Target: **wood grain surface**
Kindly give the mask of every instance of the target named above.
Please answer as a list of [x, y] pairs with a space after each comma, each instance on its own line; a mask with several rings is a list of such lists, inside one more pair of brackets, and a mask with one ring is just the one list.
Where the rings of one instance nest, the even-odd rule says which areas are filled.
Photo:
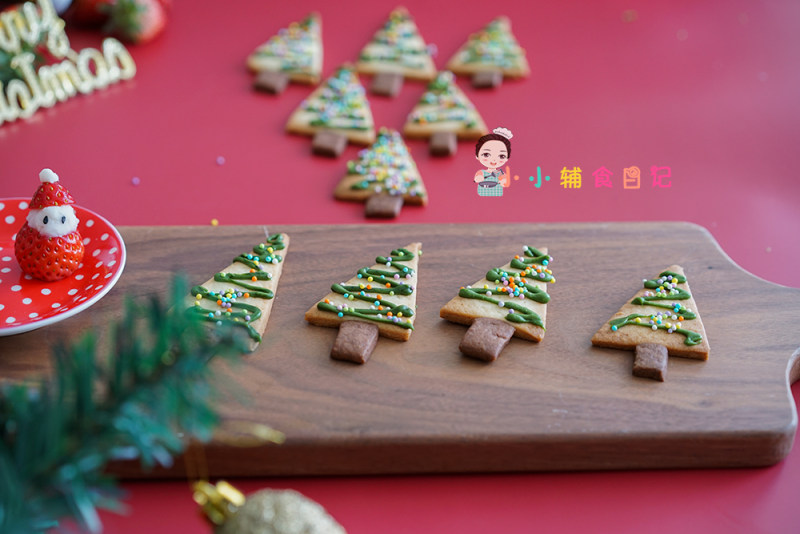
[[[288, 233], [293, 241], [262, 345], [230, 370], [219, 365], [219, 381], [232, 394], [220, 403], [227, 422], [218, 438], [203, 448], [210, 476], [520, 471], [752, 466], [775, 464], [789, 453], [798, 423], [788, 385], [800, 375], [800, 291], [764, 282], [736, 267], [703, 228], [686, 223], [643, 223], [448, 225], [273, 226], [268, 231]], [[73, 338], [89, 327], [104, 328], [121, 310], [123, 294], [138, 296], [165, 291], [172, 271], [185, 272], [192, 283], [200, 283], [264, 237], [262, 227], [121, 227], [128, 251], [128, 264], [116, 288], [89, 310], [50, 327], [0, 339], [0, 377], [22, 378], [47, 369], [49, 346], [58, 338]], [[424, 253], [419, 264], [418, 311], [414, 335], [405, 343], [381, 338], [369, 362], [362, 366], [331, 360], [329, 352], [337, 330], [307, 325], [302, 314], [334, 283], [348, 279], [357, 268], [409, 241], [422, 241]], [[540, 344], [514, 338], [496, 362], [488, 364], [460, 355], [457, 346], [467, 327], [439, 319], [439, 310], [462, 286], [481, 277], [489, 268], [503, 264], [524, 245], [548, 247], [557, 282], [549, 287], [547, 334]], [[591, 347], [590, 337], [640, 285], [642, 279], [675, 262], [685, 267], [712, 346], [709, 362], [671, 358], [666, 383], [631, 377], [632, 352]], [[245, 421], [265, 423], [285, 433], [285, 444], [243, 448], [230, 446], [227, 424]], [[144, 476], [184, 476], [183, 461], [172, 469], [152, 471]], [[114, 471], [124, 476], [143, 476], [136, 464], [121, 464]]]

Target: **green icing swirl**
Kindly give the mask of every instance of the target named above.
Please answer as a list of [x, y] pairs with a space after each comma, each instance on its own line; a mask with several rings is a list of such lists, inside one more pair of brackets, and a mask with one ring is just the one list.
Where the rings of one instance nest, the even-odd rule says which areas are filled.
[[389, 257], [381, 256], [376, 258], [375, 263], [386, 265], [386, 269], [374, 267], [365, 267], [358, 270], [357, 277], [365, 282], [358, 285], [334, 283], [331, 287], [332, 291], [351, 301], [357, 300], [371, 303], [371, 308], [357, 308], [349, 306], [337, 305], [323, 301], [318, 303], [317, 308], [321, 311], [336, 313], [339, 317], [350, 316], [375, 322], [394, 325], [403, 328], [413, 330], [413, 325], [403, 318], [413, 317], [416, 313], [406, 305], [394, 303], [383, 299], [383, 295], [394, 296], [398, 295], [407, 296], [413, 294], [414, 288], [402, 281], [415, 273], [414, 269], [404, 264], [414, 259], [414, 253], [404, 248], [392, 250]]
[[463, 59], [465, 63], [479, 63], [504, 68], [512, 67], [525, 54], [509, 29], [496, 18], [486, 26], [483, 30], [472, 36], [465, 47]]
[[[516, 287], [512, 294], [506, 293], [507, 286], [497, 286], [493, 289], [482, 289], [469, 287], [461, 288], [458, 293], [459, 297], [485, 301], [510, 310], [505, 316], [506, 321], [517, 323], [529, 323], [544, 328], [543, 320], [536, 312], [512, 299], [521, 295], [526, 299], [541, 303], [547, 303], [550, 299], [549, 294], [540, 288], [523, 280], [522, 273], [536, 281], [545, 282], [550, 282], [555, 280], [551, 273], [547, 273], [547, 269], [540, 269], [544, 277], [539, 277], [539, 272], [534, 275], [531, 271], [537, 266], [545, 267], [552, 261], [552, 257], [532, 247], [526, 246], [522, 255], [515, 258], [510, 262], [510, 267], [521, 271], [516, 273], [507, 271], [500, 268], [494, 268], [487, 272], [486, 279], [492, 282], [500, 283], [513, 280]], [[503, 295], [509, 297], [502, 300], [495, 298]]]
[[[521, 278], [516, 283], [516, 287], [522, 287], [524, 290], [519, 293], [524, 294], [525, 298], [533, 300], [540, 303], [545, 303], [549, 302], [550, 298], [549, 294], [540, 288], [526, 282], [522, 282]], [[499, 268], [495, 268], [487, 272], [486, 279], [493, 282], [498, 282], [502, 283], [503, 279], [507, 279], [514, 276], [513, 275]]]
[[[262, 314], [260, 308], [253, 305], [232, 301], [228, 298], [227, 302], [232, 306], [217, 316], [215, 312], [197, 305], [186, 310], [189, 313], [194, 313], [204, 320], [210, 322], [216, 323], [222, 321], [240, 326], [246, 329], [250, 337], [256, 341], [260, 342], [262, 338], [251, 324], [259, 319]], [[195, 286], [191, 291], [193, 296], [201, 295], [203, 299], [210, 298], [227, 298], [215, 292], [212, 292], [201, 286]]]
[[[200, 316], [203, 320], [216, 323], [222, 321], [236, 325], [246, 329], [250, 337], [256, 341], [261, 342], [261, 336], [252, 326], [262, 315], [260, 307], [236, 301], [243, 293], [232, 288], [225, 291], [215, 292], [200, 286], [196, 286], [191, 289], [191, 294], [196, 297], [200, 296], [195, 305], [187, 309], [187, 313], [194, 313]], [[283, 258], [276, 251], [285, 249], [282, 234], [273, 234], [266, 239], [266, 243], [262, 243], [253, 248], [253, 252], [239, 255], [232, 261], [246, 265], [255, 272], [247, 273], [227, 273], [219, 272], [214, 275], [213, 279], [218, 282], [228, 282], [245, 290], [250, 298], [273, 299], [275, 294], [271, 290], [250, 284], [244, 281], [272, 279], [272, 275], [262, 269], [261, 264], [270, 264], [282, 262]], [[216, 300], [221, 302], [220, 310], [208, 309], [199, 304], [203, 300]]]
[[356, 74], [350, 67], [341, 67], [336, 73], [326, 80], [316, 97], [305, 101], [301, 104], [302, 110], [314, 114], [308, 123], [312, 126], [352, 130], [367, 130], [372, 127], [368, 119], [369, 111], [369, 106], [363, 86], [359, 82]]
[[[653, 315], [631, 314], [630, 315], [611, 320], [609, 323], [613, 329], [613, 327], [619, 328], [628, 325], [633, 325], [645, 327], [652, 329], [654, 325], [658, 329], [669, 330], [669, 327], [664, 324], [660, 324], [656, 323]], [[700, 344], [703, 340], [702, 334], [687, 329], [677, 328], [672, 331], [686, 336], [685, 344], [691, 346]], [[636, 322], [636, 318], [650, 320], [647, 322]], [[649, 321], [655, 321], [651, 324]]]
[[[547, 265], [552, 259], [552, 257], [543, 253], [537, 249], [532, 247], [527, 247], [524, 253], [524, 257], [517, 257], [512, 260], [510, 264], [511, 267], [523, 271], [529, 268], [533, 265]], [[544, 269], [541, 273], [537, 273], [536, 277], [538, 281], [545, 282], [551, 282], [554, 278], [551, 273], [547, 273]]]
[[416, 166], [399, 132], [382, 127], [374, 144], [370, 148], [359, 151], [359, 159], [349, 161], [347, 165], [347, 172], [351, 175], [358, 175], [363, 178], [349, 186], [353, 190], [364, 190], [371, 189], [377, 192], [385, 192], [391, 195], [405, 195], [422, 198], [425, 194], [421, 187], [421, 183]]
[[263, 45], [256, 50], [255, 54], [259, 56], [274, 58], [280, 61], [280, 70], [288, 72], [310, 72], [314, 51], [314, 36], [319, 30], [316, 20], [312, 16], [308, 16], [300, 22], [291, 24], [289, 28], [281, 29], [278, 34], [273, 36]]
[[421, 68], [425, 66], [425, 57], [431, 55], [419, 36], [420, 42], [413, 42], [414, 37], [419, 37], [411, 17], [406, 13], [394, 11], [384, 25], [373, 38], [371, 43], [390, 47], [389, 49], [378, 52], [362, 51], [360, 55], [360, 61], [375, 61], [395, 63], [407, 68]]
[[425, 93], [421, 97], [417, 106], [434, 106], [434, 109], [426, 110], [413, 110], [409, 117], [414, 123], [461, 122], [467, 127], [474, 127], [477, 122], [477, 112], [471, 102], [454, 87], [454, 75], [447, 70], [439, 73], [435, 79], [430, 82]]
[[638, 305], [645, 305], [663, 308], [673, 310], [674, 314], [681, 316], [688, 320], [694, 319], [698, 316], [693, 312], [681, 305], [676, 307], [670, 304], [663, 302], [656, 302], [647, 297], [637, 297], [631, 301], [631, 304]]
[[458, 297], [481, 300], [513, 310], [516, 313], [510, 313], [506, 314], [505, 319], [511, 322], [520, 323], [530, 323], [542, 327], [544, 326], [541, 318], [536, 312], [514, 302], [497, 300], [488, 295], [486, 290], [477, 290], [470, 288], [463, 288], [459, 290]]
[[[671, 299], [682, 300], [686, 300], [692, 296], [682, 288], [672, 288], [669, 292], [663, 291], [663, 284], [667, 282], [686, 283], [686, 278], [682, 275], [669, 271], [665, 271], [660, 274], [658, 279], [648, 280], [644, 282], [644, 288], [662, 290], [651, 296], [645, 298], [648, 300]], [[667, 277], [672, 277], [672, 280], [667, 280]]]
[[[668, 303], [663, 301], [687, 300], [691, 297], [690, 293], [682, 288], [670, 286], [674, 284], [681, 284], [687, 282], [686, 276], [670, 271], [662, 271], [657, 279], [645, 280], [643, 284], [645, 288], [657, 290], [654, 294], [637, 297], [632, 300], [631, 304], [635, 305], [659, 307], [671, 310], [672, 314], [661, 315], [655, 314], [646, 315], [638, 314], [633, 314], [609, 321], [610, 328], [615, 331], [624, 326], [633, 325], [659, 329], [684, 335], [686, 345], [693, 346], [701, 343], [703, 339], [701, 334], [678, 326], [673, 323], [669, 326], [658, 322], [665, 319], [675, 321], [679, 319], [670, 319], [671, 315], [680, 316], [687, 320], [698, 318], [696, 313], [677, 303]], [[648, 320], [645, 322], [636, 322], [636, 318]]]

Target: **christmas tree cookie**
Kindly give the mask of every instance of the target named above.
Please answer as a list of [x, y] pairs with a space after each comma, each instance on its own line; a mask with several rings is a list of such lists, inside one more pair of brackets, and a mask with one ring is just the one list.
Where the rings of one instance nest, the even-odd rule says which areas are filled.
[[489, 270], [484, 278], [469, 286], [462, 287], [456, 296], [440, 310], [440, 317], [452, 322], [471, 325], [464, 337], [459, 348], [466, 355], [489, 361], [494, 361], [513, 336], [537, 342], [541, 341], [545, 333], [546, 309], [550, 297], [547, 291], [547, 285], [556, 281], [549, 267], [553, 260], [546, 248], [538, 249], [526, 245], [521, 255], [516, 255], [507, 265]]
[[286, 128], [288, 132], [306, 135], [313, 135], [319, 132], [338, 134], [355, 143], [369, 145], [375, 141], [375, 130], [372, 114], [364, 90], [352, 65], [343, 65], [297, 107], [290, 117]]
[[360, 268], [356, 275], [346, 282], [332, 284], [330, 293], [305, 313], [307, 322], [318, 326], [339, 327], [339, 333], [331, 353], [332, 358], [365, 363], [374, 348], [378, 335], [406, 342], [411, 335], [416, 314], [416, 295], [419, 257], [421, 253], [421, 243], [411, 243], [405, 247], [393, 250], [388, 256], [378, 256], [373, 266]]
[[347, 174], [336, 187], [334, 194], [336, 199], [367, 202], [366, 212], [367, 216], [392, 217], [397, 215], [403, 203], [422, 205], [427, 204], [427, 193], [415, 163], [399, 131], [383, 128], [379, 131], [377, 139], [371, 148], [361, 150], [358, 155], [358, 159], [349, 161], [347, 165]]
[[289, 80], [300, 83], [315, 84], [319, 82], [322, 65], [323, 55], [321, 36], [321, 19], [318, 13], [312, 13], [300, 22], [294, 22], [257, 48], [247, 59], [248, 68], [260, 75], [256, 81], [256, 87], [273, 93], [281, 92]]
[[465, 139], [478, 139], [488, 131], [482, 118], [472, 103], [455, 83], [453, 73], [444, 70], [429, 84], [427, 90], [409, 115], [403, 129], [404, 135], [411, 138], [431, 138], [431, 150], [433, 155], [444, 155], [444, 152], [439, 152], [434, 148], [443, 142], [444, 137], [448, 139], [449, 146], [454, 146], [456, 138]]
[[392, 12], [383, 27], [376, 32], [372, 39], [362, 50], [356, 65], [358, 72], [375, 75], [371, 89], [373, 93], [394, 96], [400, 89], [404, 77], [413, 79], [430, 80], [436, 76], [436, 69], [429, 50], [410, 14], [405, 8], [399, 7]]
[[592, 337], [592, 344], [601, 347], [635, 350], [634, 375], [664, 381], [668, 355], [704, 360], [708, 358], [709, 346], [704, 328], [682, 267], [678, 265], [671, 265], [656, 278], [643, 280], [644, 287], [627, 303]]
[[525, 52], [519, 45], [511, 30], [510, 20], [506, 17], [498, 17], [490, 22], [484, 29], [470, 36], [466, 43], [458, 50], [448, 63], [446, 68], [458, 75], [473, 75], [473, 84], [477, 87], [489, 87], [499, 85], [503, 77], [519, 78], [529, 76], [530, 70]]
[[201, 285], [192, 288], [191, 293], [195, 297], [194, 304], [188, 311], [198, 314], [207, 321], [220, 325], [224, 322], [234, 324], [247, 330], [251, 340], [250, 351], [254, 350], [260, 342], [268, 321], [283, 266], [284, 257], [289, 245], [289, 237], [285, 234], [273, 234], [262, 243], [253, 248], [252, 252], [241, 254], [235, 258], [229, 266]]

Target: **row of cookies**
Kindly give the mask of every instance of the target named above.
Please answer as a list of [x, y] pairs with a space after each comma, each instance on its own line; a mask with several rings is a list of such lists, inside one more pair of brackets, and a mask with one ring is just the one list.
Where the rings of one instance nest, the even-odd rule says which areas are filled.
[[[436, 75], [432, 47], [426, 44], [408, 10], [399, 6], [391, 12], [387, 20], [363, 48], [356, 63], [357, 72], [374, 75], [389, 74], [394, 76], [381, 78], [376, 76], [372, 86], [373, 93], [393, 96], [400, 90], [396, 80], [406, 78], [431, 81]], [[311, 84], [319, 83], [323, 63], [322, 22], [319, 13], [312, 13], [300, 21], [290, 24], [257, 48], [247, 59], [247, 65], [252, 71], [262, 74], [258, 82], [263, 89], [273, 93], [281, 92], [289, 81]], [[471, 35], [447, 63], [446, 69], [458, 74], [474, 75], [473, 83], [480, 86], [483, 79], [496, 79], [496, 75], [515, 78], [528, 76], [530, 70], [525, 53], [511, 31], [510, 20], [506, 17], [497, 17], [481, 30]]]
[[[370, 106], [355, 69], [352, 65], [343, 65], [298, 105], [287, 121], [286, 130], [290, 133], [313, 136], [312, 151], [319, 155], [338, 157], [344, 149], [348, 141], [367, 146], [376, 140], [376, 130]], [[452, 155], [455, 151], [455, 139], [476, 139], [487, 133], [486, 124], [472, 102], [456, 84], [452, 71], [442, 71], [436, 75], [409, 114], [403, 127], [403, 134], [409, 138], [430, 139], [431, 154], [439, 156]], [[445, 145], [436, 140], [434, 136], [444, 136], [452, 141], [453, 145]]]
[[[368, 360], [380, 336], [402, 341], [409, 340], [414, 328], [421, 243], [412, 243], [375, 259], [374, 265], [361, 267], [348, 281], [332, 284], [330, 293], [306, 311], [305, 318], [310, 324], [340, 328], [331, 353], [332, 358], [362, 363]], [[477, 282], [460, 288], [455, 296], [440, 309], [440, 316], [449, 321], [470, 326], [459, 347], [465, 355], [493, 362], [513, 336], [539, 343], [546, 333], [547, 304], [551, 299], [546, 287], [556, 281], [550, 266], [553, 260], [546, 249], [526, 246], [504, 266], [492, 268]], [[665, 377], [667, 356], [672, 355], [705, 360], [710, 352], [706, 335], [682, 268], [674, 264], [654, 279], [643, 280], [643, 287], [591, 340], [596, 346], [636, 350], [634, 375], [661, 380]], [[251, 339], [251, 350], [257, 346], [265, 330], [289, 245], [289, 235], [273, 234], [250, 251], [237, 256], [228, 267], [191, 291], [195, 301], [190, 310], [211, 323], [232, 323], [246, 329]]]

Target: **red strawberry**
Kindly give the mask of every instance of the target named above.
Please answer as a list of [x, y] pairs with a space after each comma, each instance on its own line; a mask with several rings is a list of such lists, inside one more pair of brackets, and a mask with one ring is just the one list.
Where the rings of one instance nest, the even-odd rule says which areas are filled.
[[67, 20], [76, 24], [89, 27], [100, 27], [108, 20], [110, 11], [110, 6], [115, 0], [74, 0], [64, 15]]
[[71, 275], [78, 267], [83, 257], [84, 247], [79, 231], [74, 231], [59, 237], [47, 237], [25, 223], [17, 234], [15, 242], [15, 254], [18, 262], [23, 272], [43, 281], [56, 281]]
[[160, 34], [165, 28], [167, 19], [165, 8], [159, 0], [115, 0], [111, 8], [111, 17], [105, 30], [117, 35], [122, 39], [138, 44], [148, 42]]

